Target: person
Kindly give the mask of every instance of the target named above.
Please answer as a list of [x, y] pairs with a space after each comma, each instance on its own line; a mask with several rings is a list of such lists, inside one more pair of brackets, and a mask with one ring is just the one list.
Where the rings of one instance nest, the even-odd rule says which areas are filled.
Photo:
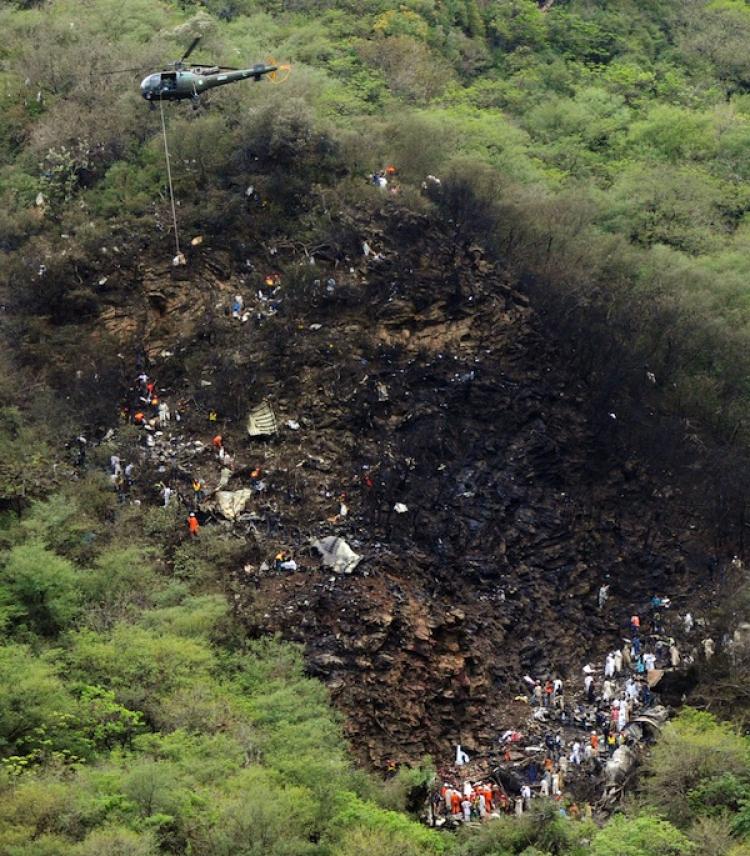
[[551, 701], [553, 697], [554, 691], [554, 685], [551, 679], [548, 678], [545, 683], [544, 690], [544, 704], [548, 709], [551, 705]]
[[124, 469], [124, 474], [126, 482], [127, 487], [131, 487], [133, 482], [134, 474], [134, 463], [128, 463]]
[[485, 796], [483, 789], [480, 789], [475, 792], [476, 794], [477, 807], [480, 821], [485, 821], [487, 816], [487, 804]]
[[715, 652], [715, 644], [713, 639], [709, 637], [703, 640], [701, 644], [702, 644], [705, 659], [708, 661], [714, 656]]
[[232, 318], [239, 319], [241, 315], [244, 305], [244, 301], [242, 295], [236, 294], [231, 308]]
[[607, 736], [607, 747], [608, 753], [610, 757], [614, 754], [617, 744], [616, 738], [613, 732], [609, 731], [611, 732]]
[[581, 761], [581, 743], [576, 739], [572, 745], [572, 749], [570, 757], [570, 761], [580, 767]]
[[641, 652], [641, 642], [640, 637], [637, 637], [632, 640], [632, 652], [634, 657], [639, 657]]
[[590, 737], [590, 744], [594, 754], [598, 754], [599, 748], [599, 737], [596, 731], [592, 731]]
[[694, 625], [694, 620], [692, 616], [691, 612], [687, 612], [684, 618], [684, 625], [686, 633], [691, 633]]
[[635, 614], [631, 616], [630, 622], [631, 630], [631, 635], [634, 637], [638, 636], [640, 628], [640, 620], [639, 615]]
[[134, 424], [142, 428], [145, 424], [145, 414], [141, 411], [137, 411], [133, 417]]
[[199, 504], [202, 500], [204, 495], [202, 482], [197, 478], [193, 478], [192, 486], [194, 495], [194, 500], [195, 504]]
[[655, 669], [656, 657], [654, 653], [648, 652], [644, 653], [642, 658], [646, 671], [652, 671]]
[[550, 791], [550, 786], [551, 776], [545, 775], [541, 782], [540, 787], [540, 793], [542, 797], [549, 797]]
[[197, 518], [194, 512], [190, 512], [188, 519], [188, 524], [189, 532], [191, 537], [198, 537], [199, 531], [199, 523]]
[[604, 672], [605, 678], [614, 677], [615, 671], [615, 661], [614, 657], [612, 653], [608, 653], [605, 659], [605, 663]]
[[527, 811], [530, 807], [531, 797], [532, 795], [531, 788], [528, 784], [524, 784], [521, 788], [521, 795], [524, 805], [524, 807]]
[[170, 413], [168, 403], [161, 401], [158, 406], [158, 413], [159, 425], [161, 429], [165, 428], [170, 420]]
[[543, 699], [542, 697], [543, 695], [541, 683], [538, 679], [534, 685], [532, 692], [532, 697], [531, 702], [533, 704], [541, 706]]
[[614, 693], [614, 685], [609, 679], [605, 679], [603, 683], [602, 690], [602, 700], [607, 703], [611, 701], [613, 697]]
[[452, 817], [457, 820], [461, 812], [462, 795], [456, 790], [450, 790], [450, 808]]
[[670, 654], [670, 659], [672, 667], [675, 668], [679, 667], [681, 660], [681, 656], [678, 648], [673, 638], [670, 642], [669, 650]]
[[167, 508], [169, 505], [173, 491], [172, 492], [172, 488], [166, 485], [162, 485], [163, 508]]
[[619, 675], [622, 671], [623, 665], [623, 658], [622, 651], [618, 648], [614, 653], [614, 662], [615, 674]]
[[587, 697], [588, 703], [593, 703], [594, 699], [594, 681], [592, 675], [586, 675], [584, 679], [584, 687]]
[[113, 475], [118, 476], [121, 471], [121, 459], [116, 454], [110, 455], [110, 463]]
[[213, 409], [212, 408], [209, 412], [208, 417], [208, 421], [212, 423], [216, 423], [218, 418], [217, 410]]
[[538, 768], [536, 763], [533, 759], [529, 764], [528, 771], [528, 780], [531, 786], [536, 784], [538, 777]]
[[598, 606], [601, 611], [609, 597], [609, 592], [610, 584], [604, 584], [600, 586], [598, 594]]
[[625, 668], [631, 669], [633, 664], [631, 649], [631, 644], [628, 642], [626, 642], [623, 647], [622, 652], [622, 661]]
[[560, 776], [559, 772], [554, 772], [551, 777], [552, 796], [560, 796]]
[[628, 722], [628, 705], [624, 699], [620, 704], [618, 711], [617, 731], [622, 732]]
[[464, 822], [468, 823], [471, 818], [471, 813], [472, 805], [470, 800], [468, 796], [464, 796], [461, 802], [461, 806], [463, 813], [463, 818]]
[[221, 434], [218, 434], [213, 437], [212, 442], [213, 447], [218, 450], [222, 448], [223, 444], [223, 439]]

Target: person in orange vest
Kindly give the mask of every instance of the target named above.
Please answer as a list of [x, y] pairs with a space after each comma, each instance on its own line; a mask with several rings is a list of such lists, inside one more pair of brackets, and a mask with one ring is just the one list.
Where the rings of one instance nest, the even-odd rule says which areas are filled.
[[137, 411], [134, 415], [133, 419], [135, 424], [141, 426], [145, 423], [145, 415], [142, 411]]
[[631, 616], [630, 622], [631, 628], [631, 633], [633, 637], [638, 636], [640, 628], [640, 619], [638, 614]]
[[590, 741], [591, 747], [594, 753], [598, 753], [599, 749], [599, 737], [596, 731], [591, 731]]
[[188, 519], [188, 524], [189, 532], [191, 537], [197, 537], [199, 533], [199, 528], [200, 528], [198, 520], [194, 512], [190, 512]]
[[461, 804], [462, 800], [459, 792], [454, 789], [451, 793], [451, 813], [455, 818], [462, 813]]
[[212, 444], [217, 450], [222, 448], [223, 443], [223, 439], [221, 434], [218, 434], [212, 438]]

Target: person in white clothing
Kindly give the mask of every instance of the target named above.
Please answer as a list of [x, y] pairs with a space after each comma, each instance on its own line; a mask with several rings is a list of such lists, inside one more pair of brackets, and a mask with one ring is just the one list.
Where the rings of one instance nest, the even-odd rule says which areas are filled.
[[606, 678], [613, 677], [615, 673], [615, 660], [613, 654], [609, 653], [606, 657], [605, 661], [604, 674]]
[[173, 491], [169, 486], [165, 485], [164, 484], [162, 492], [163, 502], [163, 507], [168, 507], [170, 502]]
[[623, 656], [622, 651], [618, 649], [614, 653], [614, 663], [615, 673], [618, 674], [622, 672], [623, 664]]
[[461, 803], [461, 807], [463, 812], [463, 820], [468, 823], [470, 821], [471, 813], [471, 803], [468, 796], [464, 796], [464, 798]]
[[655, 667], [656, 658], [655, 654], [648, 652], [650, 653], [644, 653], [643, 658], [644, 665], [647, 671], [652, 671]]

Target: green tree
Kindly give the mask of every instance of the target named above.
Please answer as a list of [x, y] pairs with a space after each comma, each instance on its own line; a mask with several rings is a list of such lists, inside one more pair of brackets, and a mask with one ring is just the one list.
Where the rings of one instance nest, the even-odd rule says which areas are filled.
[[48, 550], [40, 542], [31, 542], [15, 547], [10, 551], [0, 572], [0, 581], [12, 599], [18, 628], [45, 636], [53, 636], [69, 626], [80, 611], [79, 579], [73, 564]]
[[666, 821], [647, 815], [642, 815], [632, 818], [616, 815], [594, 837], [591, 847], [592, 856], [687, 856], [694, 852], [694, 846], [679, 830]]

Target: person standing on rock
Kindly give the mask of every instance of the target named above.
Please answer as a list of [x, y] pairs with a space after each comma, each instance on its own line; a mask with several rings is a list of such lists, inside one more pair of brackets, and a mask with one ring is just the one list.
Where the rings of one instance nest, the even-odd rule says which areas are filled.
[[598, 604], [599, 610], [603, 609], [609, 596], [609, 592], [610, 584], [604, 584], [600, 586], [598, 594]]
[[704, 657], [708, 661], [714, 656], [715, 652], [715, 644], [713, 639], [709, 637], [703, 640], [701, 644], [703, 648]]
[[543, 797], [549, 797], [550, 793], [550, 785], [551, 777], [546, 774], [542, 780], [540, 786], [540, 795]]
[[532, 691], [532, 703], [538, 706], [542, 706], [543, 702], [543, 691], [541, 683], [539, 680], [537, 680]]
[[623, 645], [622, 654], [622, 660], [624, 667], [628, 669], [632, 669], [633, 663], [631, 649], [631, 645], [628, 641]]
[[612, 699], [614, 694], [614, 688], [613, 684], [609, 679], [605, 679], [603, 683], [602, 690], [602, 700], [608, 704]]
[[[459, 820], [462, 809], [461, 805], [462, 801], [462, 795], [456, 790], [450, 790], [450, 805], [451, 815], [454, 820]], [[469, 807], [470, 809], [470, 802]]]
[[553, 697], [552, 702], [554, 706], [562, 707], [564, 703], [563, 682], [559, 677], [554, 679], [553, 684]]
[[623, 666], [623, 655], [621, 650], [617, 649], [614, 653], [614, 662], [615, 674], [619, 676], [622, 672]]
[[194, 512], [190, 512], [188, 519], [188, 527], [190, 536], [194, 538], [198, 537], [200, 528], [199, 523], [196, 516]]
[[584, 687], [587, 697], [588, 703], [593, 703], [594, 699], [594, 678], [590, 675], [586, 675], [584, 679]]
[[560, 796], [560, 775], [557, 771], [551, 775], [551, 780], [552, 796]]
[[524, 784], [521, 789], [521, 796], [523, 800], [523, 806], [525, 810], [529, 810], [531, 802], [532, 795], [531, 788], [528, 784]]
[[460, 804], [463, 812], [463, 820], [465, 823], [469, 823], [471, 819], [471, 802], [468, 796], [464, 796]]
[[631, 634], [632, 638], [636, 638], [639, 634], [640, 628], [640, 619], [638, 614], [632, 615], [630, 620]]
[[681, 662], [681, 656], [678, 648], [673, 638], [669, 645], [670, 659], [672, 668], [678, 668]]
[[581, 743], [576, 739], [573, 743], [571, 752], [570, 761], [576, 765], [576, 766], [580, 766], [581, 762]]
[[605, 678], [609, 678], [614, 677], [615, 673], [615, 659], [612, 653], [608, 653], [605, 659], [604, 674]]

